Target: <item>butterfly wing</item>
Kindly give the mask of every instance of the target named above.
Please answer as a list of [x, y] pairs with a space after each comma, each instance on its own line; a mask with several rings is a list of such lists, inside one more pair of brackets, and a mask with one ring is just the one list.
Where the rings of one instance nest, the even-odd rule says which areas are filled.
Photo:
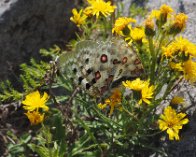
[[69, 78], [73, 80], [74, 84], [81, 87], [86, 90], [87, 90], [90, 95], [98, 96], [102, 96], [106, 93], [112, 88], [116, 86], [124, 79], [130, 78], [134, 78], [138, 77], [141, 73], [143, 69], [142, 65], [137, 55], [123, 40], [115, 38], [109, 41], [104, 42], [86, 41], [82, 41], [77, 44], [74, 52], [62, 55], [59, 60], [59, 64], [61, 68], [67, 74]]

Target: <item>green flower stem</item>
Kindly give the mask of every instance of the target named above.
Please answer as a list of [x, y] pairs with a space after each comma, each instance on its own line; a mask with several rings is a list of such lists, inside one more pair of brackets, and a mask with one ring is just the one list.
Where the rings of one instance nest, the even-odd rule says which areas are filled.
[[152, 59], [151, 69], [150, 78], [152, 84], [154, 84], [155, 80], [154, 81], [155, 77], [155, 73], [156, 61], [156, 56], [153, 44], [153, 41], [151, 37], [148, 38], [150, 51]]
[[108, 25], [107, 27], [108, 22], [105, 17], [103, 17], [103, 21], [102, 21], [104, 29], [104, 36], [106, 40], [107, 38], [107, 31], [108, 33], [107, 29]]
[[123, 110], [131, 117], [136, 120], [138, 120], [135, 116], [135, 115], [130, 112], [122, 105]]

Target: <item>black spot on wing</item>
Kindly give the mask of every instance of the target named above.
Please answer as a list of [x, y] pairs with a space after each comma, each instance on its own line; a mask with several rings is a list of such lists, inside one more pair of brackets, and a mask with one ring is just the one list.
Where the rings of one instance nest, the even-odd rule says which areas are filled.
[[78, 84], [82, 84], [81, 83], [84, 78], [80, 76], [78, 79]]
[[74, 75], [75, 74], [77, 73], [77, 69], [75, 67], [73, 70]]
[[86, 89], [88, 90], [91, 86], [89, 83], [86, 83]]
[[89, 69], [86, 71], [88, 75], [89, 74], [92, 73], [93, 70], [91, 69]]
[[92, 84], [95, 84], [96, 82], [96, 78], [93, 78], [91, 81]]
[[89, 58], [86, 58], [85, 61], [86, 64], [90, 63], [89, 62]]

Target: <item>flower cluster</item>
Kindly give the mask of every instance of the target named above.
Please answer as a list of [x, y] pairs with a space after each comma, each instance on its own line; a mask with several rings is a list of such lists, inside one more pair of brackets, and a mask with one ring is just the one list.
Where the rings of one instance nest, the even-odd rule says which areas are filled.
[[183, 72], [184, 76], [184, 78], [193, 83], [194, 82], [196, 81], [196, 63], [193, 58], [195, 58], [196, 56], [196, 45], [195, 45], [188, 40], [180, 36], [181, 37], [178, 37], [166, 47], [163, 47], [163, 56], [164, 56], [169, 59], [171, 68], [178, 71]]
[[171, 12], [172, 14], [173, 10], [170, 6], [168, 6], [165, 4], [163, 4], [160, 8], [159, 10], [152, 10], [151, 14], [150, 15], [151, 18], [155, 18], [161, 22], [164, 23], [168, 20], [167, 19], [171, 17]]
[[39, 91], [36, 91], [31, 93], [26, 96], [25, 100], [22, 101], [23, 107], [23, 108], [29, 112], [25, 113], [25, 114], [28, 118], [32, 125], [34, 125], [38, 124], [42, 122], [44, 118], [44, 113], [39, 113], [41, 112], [40, 109], [44, 111], [48, 111], [50, 107], [46, 106], [46, 103], [49, 98], [48, 94], [44, 92], [43, 96], [40, 95]]
[[[164, 4], [157, 10], [153, 10], [147, 17], [143, 25], [141, 26], [138, 25], [134, 26], [129, 24], [134, 21], [128, 21], [129, 17], [123, 18], [127, 20], [122, 21], [123, 17], [117, 18], [112, 32], [123, 37], [133, 49], [137, 50], [138, 54], [140, 57], [144, 66], [148, 72], [151, 81], [143, 81], [138, 78], [132, 82], [128, 80], [123, 82], [124, 87], [131, 89], [135, 93], [137, 98], [139, 94], [138, 104], [153, 104], [157, 93], [155, 93], [155, 86], [157, 87], [156, 92], [160, 92], [160, 88], [156, 84], [162, 80], [162, 81], [173, 78], [178, 79], [180, 75], [184, 75], [182, 76], [191, 83], [196, 82], [196, 64], [195, 60], [196, 54], [196, 45], [191, 42], [187, 39], [181, 36], [176, 36], [180, 33], [185, 29], [188, 17], [184, 13], [180, 13], [176, 14], [170, 6]], [[169, 135], [169, 139], [179, 139], [178, 133], [182, 126], [184, 124], [188, 123], [188, 119], [183, 120], [185, 114], [177, 114], [175, 110], [169, 107], [165, 109], [165, 113], [161, 116], [162, 120], [159, 120], [160, 128], [162, 130], [166, 130]], [[174, 97], [171, 102], [171, 104], [184, 104], [184, 100], [178, 97]], [[150, 60], [150, 64], [145, 60]], [[170, 123], [166, 128], [166, 123]]]
[[196, 45], [192, 43], [187, 39], [182, 37], [181, 35], [180, 37], [178, 37], [166, 47], [163, 47], [163, 55], [167, 57], [168, 58], [174, 58], [176, 56], [181, 56], [190, 57], [188, 58], [196, 57]]

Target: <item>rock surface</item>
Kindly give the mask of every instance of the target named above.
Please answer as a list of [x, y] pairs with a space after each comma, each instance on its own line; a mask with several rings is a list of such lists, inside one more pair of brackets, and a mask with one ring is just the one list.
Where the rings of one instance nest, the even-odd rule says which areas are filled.
[[39, 58], [39, 48], [49, 48], [55, 44], [62, 45], [73, 35], [75, 27], [70, 21], [69, 19], [71, 15], [71, 10], [74, 6], [77, 0], [71, 0], [73, 1], [65, 0], [8, 0], [0, 0], [0, 63], [1, 70], [0, 75], [0, 81], [6, 78], [11, 75], [11, 72], [15, 70], [18, 65], [23, 62], [27, 62], [32, 57]]

